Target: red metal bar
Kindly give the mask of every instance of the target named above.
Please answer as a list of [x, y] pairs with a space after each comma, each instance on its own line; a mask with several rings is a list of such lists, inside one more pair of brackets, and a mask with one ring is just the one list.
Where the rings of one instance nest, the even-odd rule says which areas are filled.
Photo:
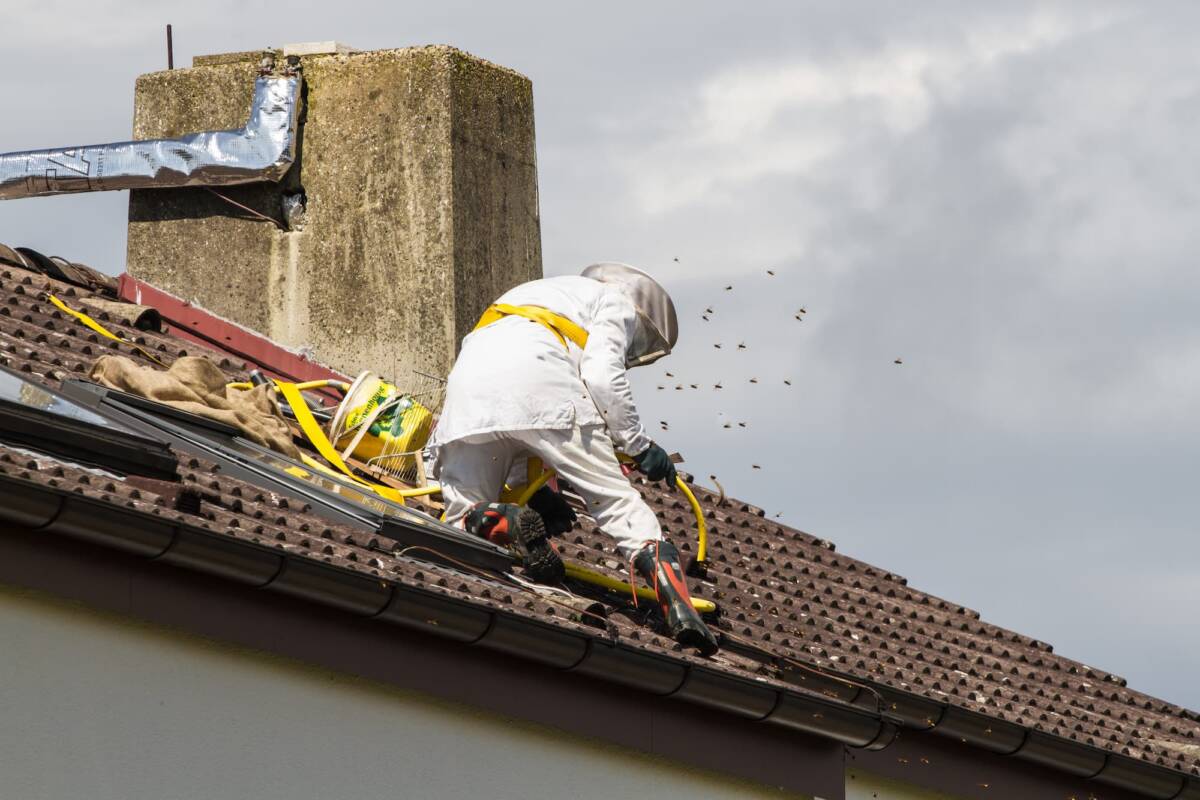
[[[171, 335], [214, 348], [231, 356], [242, 359], [273, 377], [294, 382], [327, 379], [347, 381], [347, 377], [302, 355], [275, 344], [265, 337], [236, 324], [222, 319], [184, 300], [125, 273], [119, 276], [118, 293], [122, 299], [141, 305], [151, 306], [159, 311]], [[340, 395], [330, 391], [326, 394], [333, 399], [340, 399]]]

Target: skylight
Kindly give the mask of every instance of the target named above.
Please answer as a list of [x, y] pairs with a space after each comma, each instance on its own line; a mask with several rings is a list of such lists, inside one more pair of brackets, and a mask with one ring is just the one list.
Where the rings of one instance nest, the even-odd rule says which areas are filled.
[[134, 429], [102, 416], [43, 385], [32, 382], [5, 367], [0, 367], [0, 441], [55, 455], [82, 465], [94, 465], [123, 474], [134, 474], [169, 479], [176, 477], [176, 461], [163, 442], [136, 433]]

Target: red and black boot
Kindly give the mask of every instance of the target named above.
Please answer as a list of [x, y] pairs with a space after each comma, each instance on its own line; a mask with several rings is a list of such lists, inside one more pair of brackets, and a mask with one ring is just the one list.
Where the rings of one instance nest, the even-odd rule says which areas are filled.
[[521, 556], [525, 574], [533, 580], [542, 583], [552, 584], [561, 582], [565, 576], [565, 570], [560, 556], [550, 543], [541, 514], [530, 508], [508, 503], [492, 502], [476, 503], [468, 512], [464, 521], [464, 529], [499, 546], [512, 548]]
[[719, 648], [717, 640], [693, 607], [677, 549], [667, 540], [649, 542], [634, 555], [632, 562], [634, 568], [655, 590], [657, 599], [661, 606], [670, 636], [683, 646], [696, 648], [704, 656], [715, 654]]

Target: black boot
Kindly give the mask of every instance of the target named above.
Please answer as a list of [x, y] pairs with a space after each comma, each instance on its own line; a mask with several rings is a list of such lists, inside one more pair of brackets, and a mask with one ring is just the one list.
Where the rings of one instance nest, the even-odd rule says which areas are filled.
[[465, 529], [500, 546], [510, 547], [521, 556], [525, 574], [536, 582], [551, 584], [560, 583], [565, 578], [565, 571], [561, 558], [550, 542], [541, 515], [530, 508], [513, 504], [497, 503], [479, 503], [472, 507], [465, 518]]
[[633, 565], [637, 572], [654, 588], [665, 618], [670, 636], [685, 647], [694, 647], [707, 657], [717, 652], [719, 646], [715, 637], [702, 620], [692, 605], [684, 574], [677, 549], [670, 542], [664, 541], [650, 542], [633, 556]]

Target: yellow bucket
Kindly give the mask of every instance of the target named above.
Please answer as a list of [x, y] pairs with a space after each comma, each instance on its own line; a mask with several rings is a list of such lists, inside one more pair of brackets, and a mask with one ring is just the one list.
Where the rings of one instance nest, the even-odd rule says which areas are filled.
[[428, 440], [432, 427], [433, 415], [426, 406], [370, 371], [365, 371], [355, 379], [330, 423], [330, 439], [339, 451], [350, 449], [355, 457], [395, 475], [416, 472], [416, 460]]

